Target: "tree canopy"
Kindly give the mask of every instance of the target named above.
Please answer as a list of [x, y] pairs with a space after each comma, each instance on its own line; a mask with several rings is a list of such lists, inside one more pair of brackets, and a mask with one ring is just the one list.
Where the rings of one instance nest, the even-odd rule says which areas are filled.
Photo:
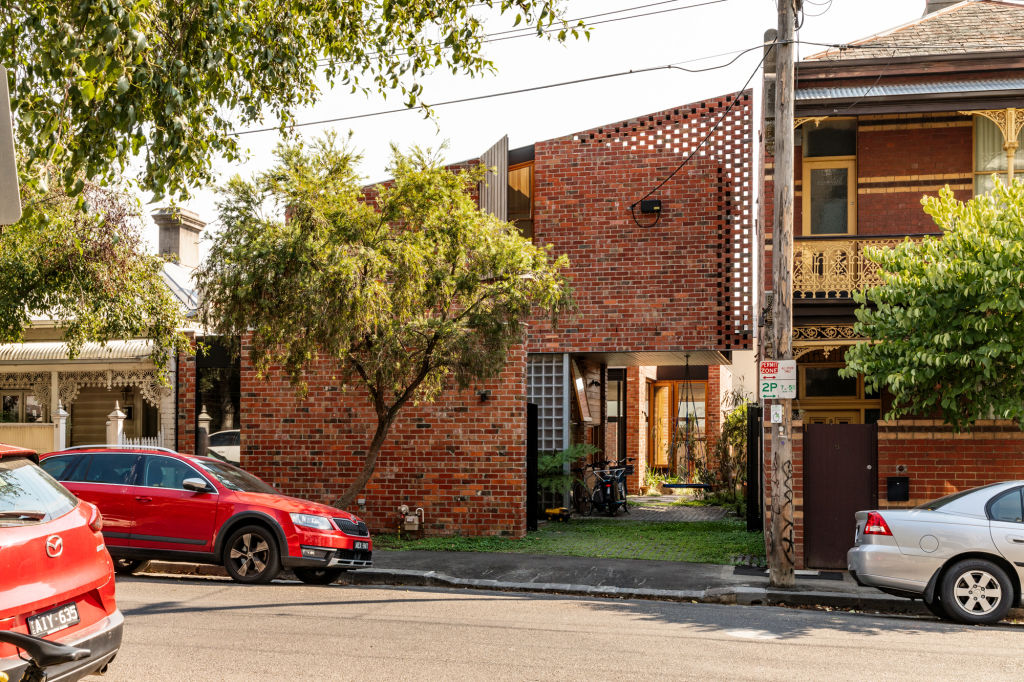
[[560, 41], [584, 28], [562, 20], [561, 0], [197, 0], [4, 0], [0, 5], [0, 63], [7, 65], [18, 139], [32, 169], [59, 167], [67, 188], [74, 192], [83, 180], [109, 180], [141, 156], [140, 186], [156, 195], [187, 196], [190, 187], [210, 184], [216, 157], [236, 162], [243, 152], [233, 132], [269, 117], [284, 131], [298, 109], [312, 105], [320, 98], [322, 82], [356, 91], [399, 92], [410, 108], [421, 101], [420, 78], [434, 68], [474, 76], [493, 67], [482, 54], [483, 24], [472, 10], [496, 10], [543, 33], [550, 31]]
[[0, 230], [0, 343], [19, 342], [32, 317], [53, 319], [63, 330], [71, 358], [76, 355], [85, 341], [148, 337], [154, 344], [152, 360], [162, 370], [173, 353], [188, 347], [180, 330], [184, 312], [163, 281], [160, 272], [163, 261], [142, 249], [142, 223], [138, 201], [123, 192], [86, 182], [78, 197], [69, 197], [58, 182], [43, 189], [38, 185], [23, 185], [24, 217], [16, 224]]
[[885, 386], [895, 397], [888, 417], [939, 414], [957, 429], [967, 428], [977, 420], [990, 417], [1016, 420], [1024, 424], [1024, 183], [1018, 180], [1009, 186], [998, 183], [993, 191], [965, 202], [957, 201], [947, 187], [937, 196], [925, 196], [921, 203], [942, 230], [941, 238], [927, 237], [919, 241], [907, 240], [893, 249], [869, 249], [868, 258], [878, 264], [884, 283], [854, 295], [859, 305], [855, 330], [872, 341], [854, 346], [846, 353], [847, 377], [863, 372], [867, 386], [877, 391]]
[[228, 183], [218, 208], [223, 229], [216, 235], [207, 261], [198, 274], [203, 323], [221, 335], [248, 335], [251, 360], [261, 375], [282, 367], [301, 394], [305, 389], [305, 375], [319, 359], [331, 360], [338, 366], [337, 383], [361, 387], [379, 422], [368, 448], [362, 473], [335, 503], [346, 507], [372, 475], [380, 449], [398, 412], [411, 401], [433, 401], [452, 381], [463, 387], [498, 374], [511, 348], [523, 340], [525, 323], [536, 307], [556, 315], [568, 305], [569, 293], [562, 272], [568, 263], [522, 237], [515, 226], [479, 209], [470, 194], [483, 176], [483, 168], [453, 173], [427, 152], [394, 153], [390, 169], [394, 180], [367, 193], [360, 185], [354, 169], [356, 157], [327, 137], [308, 148], [295, 144], [279, 146], [276, 167], [248, 182], [236, 176]]

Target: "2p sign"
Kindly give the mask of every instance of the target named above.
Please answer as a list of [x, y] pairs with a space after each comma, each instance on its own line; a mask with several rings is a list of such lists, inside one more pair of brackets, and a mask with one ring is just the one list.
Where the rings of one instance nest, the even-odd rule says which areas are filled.
[[795, 360], [780, 360], [778, 361], [763, 361], [760, 365], [759, 375], [760, 395], [761, 399], [796, 399], [796, 384], [797, 376]]

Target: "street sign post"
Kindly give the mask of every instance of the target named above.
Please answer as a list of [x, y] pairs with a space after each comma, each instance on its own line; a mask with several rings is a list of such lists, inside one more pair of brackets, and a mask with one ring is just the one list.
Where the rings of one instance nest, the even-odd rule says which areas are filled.
[[765, 399], [795, 399], [797, 375], [795, 360], [771, 360], [760, 363], [760, 398]]
[[0, 225], [8, 225], [16, 223], [21, 217], [21, 204], [13, 137], [13, 126], [10, 111], [7, 72], [4, 67], [0, 65]]

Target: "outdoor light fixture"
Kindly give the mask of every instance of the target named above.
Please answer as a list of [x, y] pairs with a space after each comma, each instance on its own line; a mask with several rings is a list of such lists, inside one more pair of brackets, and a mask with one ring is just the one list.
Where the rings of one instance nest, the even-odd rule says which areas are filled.
[[477, 389], [476, 394], [480, 399], [481, 402], [485, 402], [489, 399], [491, 395], [491, 391], [488, 389]]

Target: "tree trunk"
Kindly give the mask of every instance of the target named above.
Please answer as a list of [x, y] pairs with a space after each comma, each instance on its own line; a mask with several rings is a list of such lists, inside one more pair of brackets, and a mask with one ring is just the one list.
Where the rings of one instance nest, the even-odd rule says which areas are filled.
[[376, 431], [365, 456], [363, 468], [360, 474], [346, 490], [335, 500], [331, 502], [331, 506], [344, 509], [352, 504], [360, 492], [364, 489], [374, 472], [379, 453], [393, 423], [394, 416], [386, 413], [383, 417], [379, 417]]

